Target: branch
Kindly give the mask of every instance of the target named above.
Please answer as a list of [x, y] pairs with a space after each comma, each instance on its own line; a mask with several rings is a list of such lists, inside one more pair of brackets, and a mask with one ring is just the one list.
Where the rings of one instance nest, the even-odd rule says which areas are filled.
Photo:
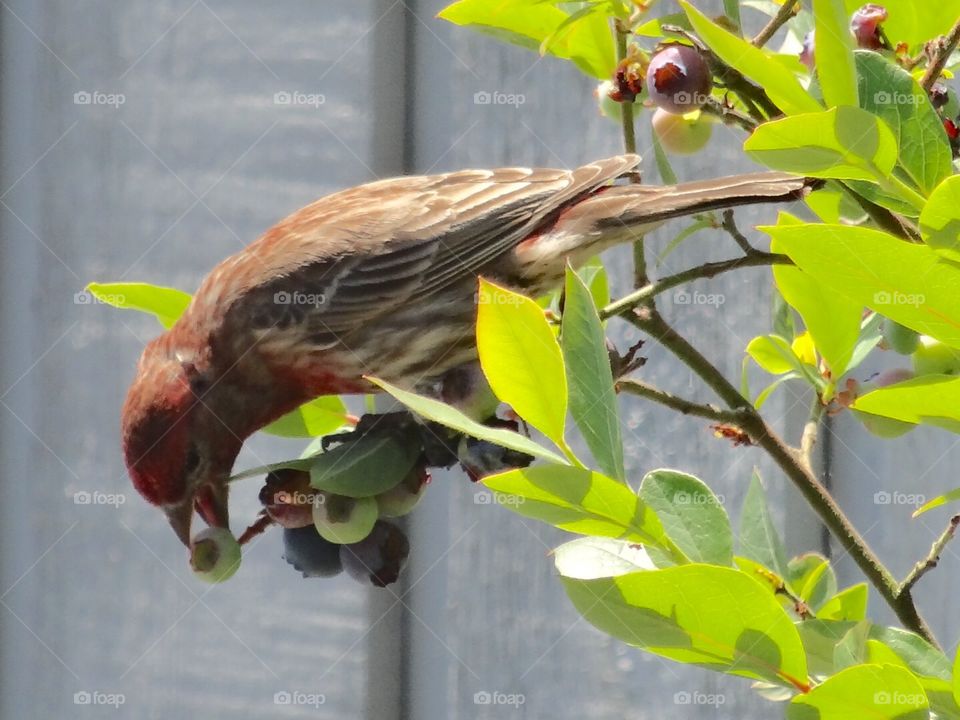
[[714, 405], [702, 404], [677, 396], [641, 381], [630, 379], [621, 379], [616, 382], [615, 387], [618, 392], [622, 392], [651, 400], [683, 414], [704, 418], [719, 423], [735, 423], [739, 418], [737, 414], [731, 411], [726, 411]]
[[922, 560], [915, 564], [911, 571], [900, 585], [897, 591], [898, 596], [909, 595], [914, 585], [928, 572], [937, 566], [941, 555], [947, 544], [951, 541], [960, 525], [960, 514], [952, 516], [947, 527], [939, 537], [932, 545], [928, 555]]
[[735, 223], [734, 213], [733, 209], [728, 209], [723, 212], [721, 226], [734, 240], [747, 256], [751, 256], [759, 252], [739, 230]]
[[[633, 108], [633, 102], [624, 101], [619, 103], [621, 111], [621, 123], [625, 153], [630, 154], [636, 153], [636, 141]], [[629, 29], [618, 19], [615, 23], [615, 38], [617, 58], [618, 63], [624, 60], [627, 55], [627, 40], [630, 34]]]
[[799, 0], [786, 0], [780, 8], [778, 12], [759, 33], [755, 36], [751, 42], [756, 47], [763, 47], [784, 24], [795, 15], [794, 9]]
[[819, 394], [815, 393], [809, 417], [804, 427], [801, 438], [800, 447], [800, 451], [801, 457], [808, 470], [812, 473], [814, 472], [813, 453], [816, 444], [820, 426], [825, 410], [823, 403]]
[[653, 337], [698, 375], [724, 402], [736, 415], [735, 423], [749, 435], [755, 444], [762, 448], [789, 478], [891, 608], [906, 628], [922, 636], [935, 647], [939, 647], [933, 634], [915, 606], [909, 592], [899, 593], [899, 584], [870, 548], [827, 490], [807, 466], [799, 452], [789, 446], [770, 428], [756, 409], [723, 375], [720, 371], [658, 314], [654, 311], [642, 315], [634, 313], [625, 316], [637, 327]]
[[748, 115], [743, 113], [721, 101], [717, 100], [716, 98], [710, 97], [707, 102], [701, 109], [703, 113], [715, 116], [721, 120], [724, 124], [737, 126], [749, 133], [757, 127], [758, 123]]
[[633, 309], [644, 304], [658, 295], [670, 289], [696, 279], [712, 278], [722, 273], [741, 268], [794, 263], [785, 255], [755, 251], [749, 255], [728, 260], [706, 263], [680, 272], [649, 283], [602, 308], [599, 313], [602, 320], [624, 314]]
[[932, 61], [928, 66], [920, 82], [921, 86], [928, 92], [939, 78], [950, 56], [957, 47], [960, 42], [960, 17], [956, 22], [945, 39], [941, 41], [939, 45]]

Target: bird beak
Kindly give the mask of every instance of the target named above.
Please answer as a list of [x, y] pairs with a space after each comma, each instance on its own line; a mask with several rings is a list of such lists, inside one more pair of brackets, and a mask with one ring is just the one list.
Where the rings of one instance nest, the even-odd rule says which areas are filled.
[[195, 508], [207, 524], [214, 527], [229, 528], [228, 501], [228, 486], [224, 483], [213, 483], [202, 486], [194, 495], [176, 505], [168, 506], [165, 510], [168, 520], [176, 535], [186, 547], [190, 547], [191, 537], [190, 533], [192, 518]]
[[194, 507], [194, 500], [192, 496], [177, 505], [168, 506], [165, 510], [168, 520], [176, 535], [186, 547], [189, 547], [191, 538], [190, 531], [192, 518]]

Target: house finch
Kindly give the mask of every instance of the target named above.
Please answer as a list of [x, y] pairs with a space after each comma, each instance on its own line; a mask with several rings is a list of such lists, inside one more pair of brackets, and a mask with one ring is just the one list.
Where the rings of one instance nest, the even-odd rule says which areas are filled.
[[146, 345], [122, 410], [122, 440], [126, 463], [135, 487], [148, 501], [164, 509], [178, 537], [188, 545], [194, 508], [212, 526], [227, 527], [227, 480], [242, 443], [254, 431], [319, 395], [371, 392], [365, 374], [408, 387], [434, 380], [477, 359], [474, 330], [477, 277], [481, 275], [531, 296], [559, 285], [568, 261], [575, 265], [614, 244], [633, 240], [666, 219], [736, 205], [794, 199], [805, 193], [806, 180], [778, 173], [765, 173], [660, 187], [612, 183], [636, 168], [640, 158], [625, 154], [570, 170], [508, 168], [382, 180], [336, 193], [295, 212], [242, 251], [224, 260], [207, 276], [176, 326]]

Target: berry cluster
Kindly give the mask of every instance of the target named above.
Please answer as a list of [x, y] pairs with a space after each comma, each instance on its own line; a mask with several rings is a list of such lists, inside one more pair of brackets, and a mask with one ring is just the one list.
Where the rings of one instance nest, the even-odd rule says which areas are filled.
[[[327, 437], [345, 451], [363, 457], [378, 453], [384, 433], [399, 433], [417, 458], [409, 470], [389, 466], [389, 456], [377, 455], [378, 467], [387, 472], [405, 473], [393, 486], [372, 496], [350, 497], [314, 487], [310, 472], [299, 467], [278, 468], [268, 474], [258, 496], [263, 509], [258, 520], [237, 541], [227, 528], [206, 528], [192, 540], [190, 562], [196, 576], [208, 582], [222, 582], [232, 576], [239, 566], [241, 545], [273, 524], [283, 527], [284, 559], [305, 577], [333, 577], [344, 571], [362, 583], [382, 587], [397, 581], [411, 549], [402, 529], [383, 518], [399, 518], [411, 512], [421, 500], [430, 481], [429, 467], [450, 467], [458, 461], [472, 480], [510, 468], [527, 466], [533, 458], [486, 441], [454, 434], [438, 426], [426, 426], [414, 421], [405, 413], [394, 413], [389, 416], [364, 415], [354, 432]], [[518, 429], [516, 422], [491, 418], [490, 424]]]

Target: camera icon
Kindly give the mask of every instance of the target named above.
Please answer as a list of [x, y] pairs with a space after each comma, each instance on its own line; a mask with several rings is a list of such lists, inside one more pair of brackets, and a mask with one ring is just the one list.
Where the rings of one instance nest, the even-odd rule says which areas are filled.
[[73, 498], [76, 505], [88, 505], [92, 503], [92, 496], [90, 492], [86, 491], [79, 491], [74, 494]]
[[490, 692], [485, 691], [481, 691], [474, 694], [473, 698], [474, 704], [479, 705], [488, 705], [492, 703], [492, 696]]
[[879, 491], [874, 494], [873, 499], [875, 505], [887, 505], [891, 504], [892, 500], [892, 494], [886, 491]]
[[479, 505], [488, 505], [493, 504], [493, 496], [486, 492], [481, 491], [474, 494], [474, 504]]
[[275, 304], [284, 305], [289, 305], [292, 301], [292, 297], [290, 293], [285, 291], [280, 291], [275, 293], [273, 299]]
[[889, 692], [885, 691], [879, 691], [874, 694], [874, 705], [889, 705], [891, 702], [891, 696]]
[[91, 293], [85, 290], [83, 290], [74, 294], [73, 299], [74, 305], [85, 305], [92, 304], [93, 301], [93, 297]]
[[473, 94], [473, 98], [474, 104], [479, 105], [487, 105], [491, 104], [492, 100], [492, 96], [490, 92], [484, 91], [479, 91]]
[[874, 102], [877, 104], [890, 104], [893, 100], [893, 96], [888, 91], [882, 90], [874, 93]]
[[674, 294], [673, 300], [675, 304], [680, 305], [689, 305], [692, 301], [692, 297], [690, 293], [685, 291], [679, 291]]
[[275, 705], [290, 705], [292, 702], [292, 696], [290, 692], [286, 691], [280, 691], [275, 693], [273, 697], [273, 701]]
[[274, 94], [273, 101], [275, 105], [290, 105], [292, 102], [292, 96], [290, 92], [285, 91], [281, 91]]
[[92, 700], [92, 694], [86, 691], [80, 691], [73, 694], [73, 701], [75, 705], [87, 705], [91, 704]]
[[674, 704], [679, 705], [689, 705], [692, 701], [692, 697], [690, 693], [686, 691], [680, 691], [675, 693], [673, 698]]
[[75, 105], [88, 105], [92, 104], [92, 93], [85, 91], [79, 91], [73, 94], [73, 101]]
[[891, 303], [891, 294], [886, 291], [879, 291], [874, 294], [874, 302], [877, 304], [886, 305]]

